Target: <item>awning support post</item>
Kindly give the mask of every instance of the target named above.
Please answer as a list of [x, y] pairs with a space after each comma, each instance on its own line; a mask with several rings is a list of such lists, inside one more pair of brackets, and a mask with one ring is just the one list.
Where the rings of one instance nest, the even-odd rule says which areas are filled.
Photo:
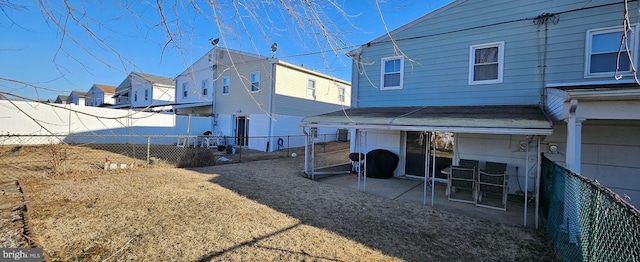
[[314, 140], [317, 133], [317, 128], [313, 127], [311, 128], [310, 129], [309, 142], [311, 146], [311, 172], [312, 180], [315, 180], [315, 145]]
[[[527, 138], [526, 154], [525, 155], [525, 179], [524, 200], [524, 225], [522, 226], [526, 227], [527, 225], [528, 205], [528, 191], [529, 171], [529, 142]], [[516, 176], [518, 175], [517, 173]]]
[[[423, 199], [423, 205], [426, 205], [427, 197], [427, 184], [429, 180], [428, 172], [429, 162], [429, 154], [426, 154], [425, 157], [425, 161], [424, 180]], [[425, 143], [425, 152], [429, 152], [431, 149], [430, 143]], [[428, 139], [429, 141], [431, 140], [429, 139]], [[433, 181], [430, 182], [433, 183]]]
[[541, 175], [541, 141], [540, 136], [537, 136], [537, 149], [538, 147], [537, 154], [537, 165], [536, 172], [535, 193], [535, 226], [537, 230], [539, 226], [539, 206], [540, 196], [539, 191]]
[[[432, 159], [433, 163], [432, 164], [432, 168], [431, 191], [431, 204], [432, 208], [434, 206], [435, 182], [435, 175], [436, 159], [436, 155], [437, 141], [434, 141], [433, 146], [433, 152]], [[432, 136], [435, 136], [434, 132], [433, 134], [432, 132]], [[428, 140], [431, 141], [431, 139]], [[428, 168], [428, 167], [429, 166], [425, 167]]]
[[[365, 151], [364, 167], [364, 172], [363, 187], [363, 191], [366, 192], [366, 187], [367, 173], [367, 169], [369, 168], [366, 168], [368, 164], [367, 161], [367, 154]], [[364, 145], [365, 149], [364, 150], [366, 151], [368, 147], [367, 142], [367, 131], [365, 130], [363, 130], [364, 138]]]
[[356, 151], [359, 155], [358, 170], [356, 170], [357, 174], [357, 189], [360, 190], [360, 183], [362, 170], [364, 166], [364, 165], [361, 158], [362, 154], [361, 151], [362, 145], [361, 147], [362, 139], [362, 132], [361, 130], [357, 130], [356, 143]]

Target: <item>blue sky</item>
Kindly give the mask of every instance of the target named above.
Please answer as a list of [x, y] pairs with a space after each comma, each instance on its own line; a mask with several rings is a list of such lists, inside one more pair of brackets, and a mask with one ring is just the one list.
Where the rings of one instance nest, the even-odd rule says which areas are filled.
[[[247, 52], [271, 56], [269, 49], [274, 41], [280, 46], [275, 56], [287, 62], [303, 66], [350, 81], [351, 61], [344, 55], [348, 50], [333, 52], [323, 52], [334, 48], [321, 38], [314, 39], [317, 34], [307, 26], [299, 27], [309, 16], [327, 17], [340, 32], [341, 47], [362, 45], [386, 33], [374, 0], [342, 0], [334, 1], [344, 9], [348, 19], [332, 9], [321, 14], [306, 13], [298, 21], [280, 9], [273, 7], [275, 1], [246, 0], [249, 6], [237, 13], [228, 1], [222, 1], [217, 10], [218, 17], [211, 16], [212, 9], [202, 5], [202, 11], [195, 11], [188, 1], [171, 1], [163, 7], [166, 25], [162, 23], [155, 1], [89, 1], [69, 0], [70, 5], [74, 8], [74, 17], [67, 17], [62, 1], [42, 1], [49, 12], [44, 12], [36, 1], [16, 1], [18, 6], [3, 7], [0, 17], [0, 91], [41, 100], [55, 97], [60, 94], [66, 95], [73, 90], [86, 91], [95, 83], [111, 85], [118, 85], [131, 70], [173, 78], [210, 49], [209, 38], [222, 38], [220, 46]], [[388, 28], [392, 30], [447, 4], [453, 0], [427, 0], [387, 1], [377, 0]], [[13, 83], [7, 79], [24, 82], [41, 87], [37, 90], [27, 85]], [[172, 32], [172, 42], [167, 45], [167, 30]], [[221, 29], [216, 26], [215, 19], [225, 26]], [[67, 34], [62, 34], [61, 27], [66, 28]]]

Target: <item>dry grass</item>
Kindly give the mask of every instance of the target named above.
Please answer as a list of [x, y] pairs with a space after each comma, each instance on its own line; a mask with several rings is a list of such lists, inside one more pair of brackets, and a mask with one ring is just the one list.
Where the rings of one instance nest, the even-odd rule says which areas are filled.
[[51, 145], [27, 146], [0, 146], [0, 182], [12, 182], [21, 179], [33, 177], [43, 178], [52, 175], [67, 173], [79, 172], [86, 173], [102, 169], [107, 157], [114, 163], [141, 164], [140, 160], [113, 153], [108, 151], [99, 150], [83, 147], [60, 144], [55, 144]]
[[[178, 261], [209, 260], [361, 261], [506, 260], [534, 260], [547, 261], [553, 259], [543, 238], [531, 230], [492, 223], [438, 211], [426, 206], [375, 197], [362, 192], [312, 181], [300, 176], [304, 158], [298, 157], [192, 169], [158, 168], [150, 170], [135, 169], [117, 173], [76, 173], [51, 177], [47, 179], [29, 179], [22, 182], [29, 207], [29, 226], [39, 244], [43, 246], [51, 260], [112, 260]], [[316, 165], [321, 166], [345, 161], [349, 151], [345, 149], [318, 155]]]

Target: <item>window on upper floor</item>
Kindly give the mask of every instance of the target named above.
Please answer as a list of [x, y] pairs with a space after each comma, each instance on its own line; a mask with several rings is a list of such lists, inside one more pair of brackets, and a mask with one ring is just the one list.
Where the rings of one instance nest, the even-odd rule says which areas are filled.
[[222, 80], [223, 84], [222, 89], [222, 94], [224, 95], [228, 95], [230, 91], [230, 78], [227, 76], [223, 76]]
[[307, 96], [315, 98], [316, 85], [316, 81], [312, 79], [308, 79], [307, 84]]
[[208, 82], [207, 80], [203, 80], [202, 83], [202, 96], [207, 96], [208, 94]]
[[134, 101], [137, 101], [138, 99], [138, 91], [135, 91], [134, 94]]
[[587, 30], [585, 65], [585, 77], [610, 77], [617, 73], [631, 73], [632, 69], [631, 67], [632, 61], [637, 61], [636, 56], [636, 40], [637, 36], [636, 31], [637, 26], [633, 26], [630, 30], [626, 32], [626, 41], [622, 43], [623, 28], [620, 26], [598, 29]]
[[251, 85], [251, 90], [252, 92], [256, 92], [260, 90], [260, 76], [259, 72], [253, 72], [255, 73], [251, 73], [250, 77]]
[[479, 84], [503, 83], [504, 52], [504, 42], [495, 42], [486, 44], [474, 45], [470, 47], [470, 51], [469, 82], [470, 85]]
[[149, 98], [149, 91], [150, 90], [146, 89], [144, 91], [144, 99], [146, 102]]
[[187, 83], [183, 83], [182, 86], [182, 94], [183, 92], [182, 96], [183, 98], [187, 98], [188, 94], [188, 85]]
[[403, 89], [404, 62], [404, 58], [400, 56], [383, 58], [382, 57], [381, 66], [381, 80], [380, 89], [383, 90]]
[[345, 88], [341, 86], [338, 86], [338, 96], [339, 102], [344, 103], [345, 101]]

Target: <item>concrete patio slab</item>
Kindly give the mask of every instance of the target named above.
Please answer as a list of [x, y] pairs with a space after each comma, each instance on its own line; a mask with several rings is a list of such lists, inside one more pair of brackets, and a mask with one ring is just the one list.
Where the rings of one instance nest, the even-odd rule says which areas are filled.
[[[359, 190], [375, 196], [423, 205], [425, 202], [424, 179], [409, 177], [396, 177], [388, 179], [384, 179], [366, 178], [366, 184], [362, 175], [358, 184], [358, 176], [355, 174], [348, 175], [337, 175], [320, 178], [317, 181], [328, 184], [350, 188], [354, 190]], [[524, 200], [516, 202], [513, 198], [507, 202], [507, 211], [478, 207], [472, 203], [465, 203], [449, 201], [445, 194], [446, 184], [436, 182], [434, 194], [434, 208], [439, 210], [481, 219], [489, 220], [508, 225], [524, 226]], [[535, 227], [535, 206], [533, 201], [529, 201], [528, 207], [527, 222], [527, 227]], [[431, 184], [427, 183], [426, 205], [431, 206]]]

